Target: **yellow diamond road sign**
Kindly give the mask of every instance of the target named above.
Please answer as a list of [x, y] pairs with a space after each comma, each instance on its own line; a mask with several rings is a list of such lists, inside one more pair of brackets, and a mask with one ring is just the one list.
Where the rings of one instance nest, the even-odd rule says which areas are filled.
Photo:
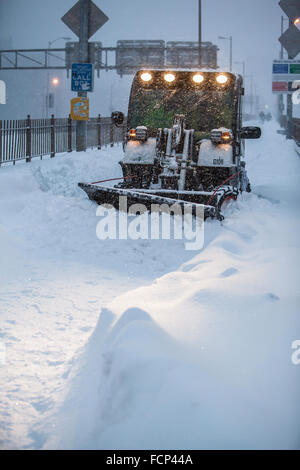
[[87, 98], [80, 97], [76, 98], [71, 99], [71, 118], [72, 120], [81, 121], [85, 121], [89, 119], [89, 99]]
[[[89, 5], [89, 29], [88, 38], [92, 37], [109, 19], [104, 13], [101, 9], [100, 9], [90, 0]], [[78, 1], [61, 19], [71, 30], [75, 35], [80, 36], [80, 1]]]

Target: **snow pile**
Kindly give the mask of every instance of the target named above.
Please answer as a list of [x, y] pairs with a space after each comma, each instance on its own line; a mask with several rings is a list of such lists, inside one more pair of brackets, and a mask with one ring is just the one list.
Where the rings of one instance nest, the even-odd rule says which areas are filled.
[[253, 194], [244, 194], [235, 207], [228, 208], [228, 218], [221, 224], [214, 222], [206, 222], [206, 241], [204, 249], [178, 269], [156, 280], [152, 285], [135, 289], [116, 297], [101, 313], [98, 324], [74, 370], [63, 408], [49, 422], [49, 426], [55, 425], [55, 432], [47, 432], [46, 448], [161, 449], [300, 448], [300, 406], [299, 402], [300, 368], [291, 362], [293, 340], [300, 339], [299, 296], [299, 230], [299, 187], [300, 163], [292, 144], [277, 134], [273, 123], [265, 125], [262, 141], [246, 143]]
[[6, 347], [6, 365], [0, 365], [0, 448], [40, 448], [45, 441], [47, 433], [35, 431], [36, 423], [44, 422], [47, 416], [52, 414], [66, 385], [70, 367], [75, 360], [77, 352], [87, 341], [97, 322], [100, 310], [116, 296], [135, 287], [148, 284], [158, 277], [177, 268], [192, 256], [185, 251], [183, 241], [113, 240], [100, 241], [95, 234], [99, 218], [96, 214], [97, 207], [77, 185], [80, 180], [89, 182], [120, 177], [122, 173], [118, 163], [122, 157], [122, 146], [78, 154], [74, 153], [39, 160], [34, 158], [30, 164], [4, 165], [0, 167], [0, 347]]

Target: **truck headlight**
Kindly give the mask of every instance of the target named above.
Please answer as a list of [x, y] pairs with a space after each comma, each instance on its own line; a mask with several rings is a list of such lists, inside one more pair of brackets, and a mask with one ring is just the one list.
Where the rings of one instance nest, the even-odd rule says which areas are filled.
[[221, 74], [216, 77], [216, 81], [220, 84], [224, 84], [227, 83], [228, 79], [228, 77], [226, 75], [222, 74]]
[[148, 128], [145, 126], [137, 126], [136, 129], [136, 140], [144, 142], [147, 141], [148, 137]]

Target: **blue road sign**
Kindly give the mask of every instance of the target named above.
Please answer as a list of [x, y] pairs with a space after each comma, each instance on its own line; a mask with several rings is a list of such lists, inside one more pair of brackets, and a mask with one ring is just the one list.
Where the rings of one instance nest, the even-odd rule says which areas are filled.
[[72, 64], [71, 85], [71, 90], [75, 92], [85, 91], [89, 92], [93, 91], [93, 64], [76, 64]]
[[289, 72], [289, 64], [287, 63], [273, 63], [273, 74], [288, 74]]

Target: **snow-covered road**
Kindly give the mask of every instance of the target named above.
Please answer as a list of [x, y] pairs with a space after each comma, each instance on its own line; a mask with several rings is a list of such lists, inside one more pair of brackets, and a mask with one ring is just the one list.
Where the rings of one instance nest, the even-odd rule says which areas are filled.
[[2, 448], [196, 448], [300, 448], [300, 366], [292, 363], [292, 343], [300, 338], [300, 304], [299, 300], [300, 254], [299, 184], [300, 162], [291, 142], [276, 134], [276, 124], [265, 125], [261, 141], [247, 142], [248, 169], [254, 193], [244, 195], [229, 211], [223, 223], [208, 221], [205, 225], [205, 245], [201, 253], [185, 251], [183, 241], [99, 241], [96, 236], [96, 208], [76, 186], [78, 181], [89, 181], [121, 175], [117, 163], [121, 156], [121, 148], [75, 154], [0, 169], [0, 342], [6, 347], [6, 363], [0, 366], [0, 440]]

